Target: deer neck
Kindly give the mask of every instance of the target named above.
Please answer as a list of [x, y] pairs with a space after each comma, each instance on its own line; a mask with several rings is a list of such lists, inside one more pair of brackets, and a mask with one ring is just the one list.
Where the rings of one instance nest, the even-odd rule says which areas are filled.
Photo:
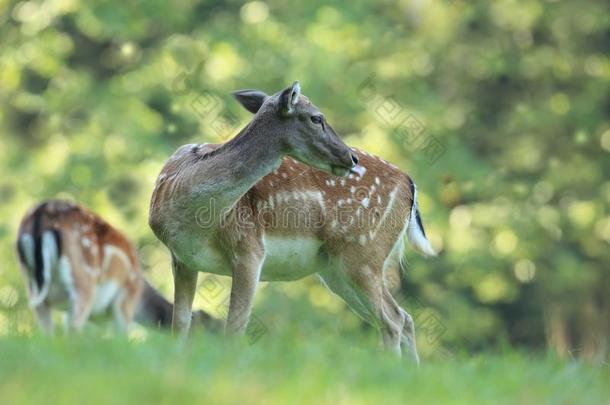
[[260, 120], [253, 119], [240, 133], [217, 150], [213, 158], [214, 164], [221, 179], [218, 183], [220, 186], [217, 194], [221, 208], [233, 205], [262, 178], [280, 166], [284, 153], [277, 136], [270, 132], [266, 123]]

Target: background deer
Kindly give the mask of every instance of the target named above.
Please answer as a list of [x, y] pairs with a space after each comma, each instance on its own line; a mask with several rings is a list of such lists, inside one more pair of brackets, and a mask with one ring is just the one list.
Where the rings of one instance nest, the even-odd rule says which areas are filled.
[[[171, 323], [172, 305], [166, 300], [145, 280], [138, 264], [136, 250], [122, 234], [89, 210], [66, 201], [53, 200], [42, 203], [31, 210], [23, 219], [19, 229], [17, 245], [20, 263], [30, 297], [30, 304], [33, 308], [39, 324], [45, 332], [52, 333], [54, 328], [51, 313], [52, 308], [68, 303], [68, 327], [77, 331], [81, 329], [91, 314], [104, 313], [111, 307], [118, 329], [125, 332], [133, 318], [141, 323], [168, 327]], [[214, 328], [215, 321], [203, 311], [197, 311], [194, 315], [196, 324], [207, 324]]]
[[233, 276], [227, 325], [227, 332], [243, 332], [246, 328], [258, 281], [294, 280], [317, 273], [327, 286], [365, 320], [379, 327], [386, 347], [400, 355], [402, 344], [414, 360], [418, 362], [412, 318], [395, 301], [384, 281], [384, 270], [400, 261], [405, 235], [417, 250], [425, 255], [435, 255], [426, 237], [417, 207], [417, 194], [414, 182], [396, 167], [380, 159], [346, 146], [314, 105], [300, 93], [299, 83], [271, 96], [256, 90], [239, 91], [234, 94], [244, 107], [254, 114], [252, 120], [236, 137], [222, 145], [186, 145], [179, 148], [163, 167], [152, 195], [149, 222], [156, 235], [171, 251], [175, 286], [174, 329], [181, 334], [188, 330], [198, 271]]

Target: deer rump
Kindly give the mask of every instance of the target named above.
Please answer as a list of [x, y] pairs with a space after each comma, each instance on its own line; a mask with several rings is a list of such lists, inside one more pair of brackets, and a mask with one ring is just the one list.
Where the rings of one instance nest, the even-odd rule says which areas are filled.
[[[31, 308], [38, 310], [42, 307], [58, 307], [62, 309], [67, 305], [69, 311], [74, 311], [74, 306], [84, 307], [78, 296], [93, 294], [86, 309], [87, 315], [103, 313], [127, 300], [133, 302], [133, 306], [122, 314], [126, 325], [132, 320], [145, 325], [169, 328], [171, 324], [173, 305], [145, 280], [137, 264], [135, 250], [121, 234], [94, 214], [76, 205], [65, 201], [53, 200], [41, 203], [25, 216], [21, 224], [17, 244], [17, 251], [28, 289]], [[203, 324], [210, 324], [216, 321], [202, 311], [197, 311], [194, 316]]]

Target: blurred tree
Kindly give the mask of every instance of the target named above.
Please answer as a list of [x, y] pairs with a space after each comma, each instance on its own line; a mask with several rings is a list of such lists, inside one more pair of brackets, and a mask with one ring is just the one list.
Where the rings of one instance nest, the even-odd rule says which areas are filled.
[[[168, 285], [169, 265], [146, 225], [148, 200], [154, 180], [164, 160], [183, 142], [224, 142], [249, 118], [228, 96], [234, 88], [258, 87], [272, 93], [298, 78], [306, 94], [320, 106], [347, 141], [397, 163], [416, 178], [421, 194], [421, 204], [433, 244], [443, 253], [439, 259], [427, 261], [413, 258], [408, 268], [407, 296], [416, 298], [423, 311], [436, 315], [445, 328], [440, 340], [428, 338], [430, 349], [441, 343], [455, 350], [482, 348], [507, 343], [538, 348], [547, 344], [561, 353], [596, 358], [608, 356], [610, 329], [610, 179], [610, 90], [610, 3], [601, 0], [571, 1], [500, 0], [495, 2], [397, 1], [370, 2], [359, 0], [331, 5], [318, 1], [297, 3], [190, 0], [136, 2], [51, 0], [0, 1], [0, 203], [0, 333], [13, 326], [26, 331], [30, 323], [14, 258], [13, 241], [20, 215], [37, 200], [53, 197], [74, 198], [96, 210], [138, 242], [153, 278]], [[317, 291], [314, 281], [300, 284], [302, 293]]]

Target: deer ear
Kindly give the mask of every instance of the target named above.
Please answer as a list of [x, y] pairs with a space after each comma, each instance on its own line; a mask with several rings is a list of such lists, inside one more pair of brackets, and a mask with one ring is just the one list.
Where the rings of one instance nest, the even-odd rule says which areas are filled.
[[256, 114], [268, 96], [264, 92], [257, 90], [249, 89], [244, 90], [238, 90], [233, 93], [234, 97], [238, 100], [243, 107], [252, 113]]
[[295, 81], [292, 86], [289, 87], [282, 91], [279, 97], [280, 110], [284, 116], [292, 115], [294, 111], [294, 106], [298, 103], [300, 95], [300, 85], [298, 81]]

